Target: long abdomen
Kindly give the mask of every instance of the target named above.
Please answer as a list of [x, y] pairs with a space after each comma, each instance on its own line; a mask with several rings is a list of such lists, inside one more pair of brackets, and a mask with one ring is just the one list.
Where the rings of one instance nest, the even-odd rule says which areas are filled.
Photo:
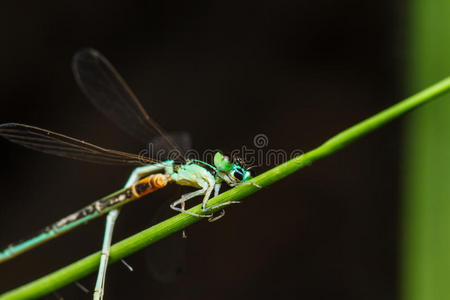
[[168, 182], [168, 177], [163, 174], [157, 173], [144, 178], [139, 181], [130, 187], [118, 191], [92, 203], [76, 212], [67, 216], [52, 224], [46, 227], [37, 234], [30, 238], [10, 245], [0, 253], [0, 263], [4, 261], [8, 260], [37, 246], [67, 232], [76, 227], [100, 216], [108, 212], [125, 204], [166, 186]]

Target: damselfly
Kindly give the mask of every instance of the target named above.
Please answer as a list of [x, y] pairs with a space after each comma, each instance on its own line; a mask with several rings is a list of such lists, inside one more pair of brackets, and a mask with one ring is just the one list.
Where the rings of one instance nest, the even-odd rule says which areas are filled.
[[[224, 182], [231, 186], [248, 183], [252, 176], [249, 170], [238, 160], [232, 160], [220, 153], [216, 153], [212, 164], [199, 160], [188, 160], [183, 157], [181, 149], [175, 143], [149, 116], [132, 91], [110, 62], [94, 49], [86, 49], [77, 53], [74, 57], [72, 66], [75, 78], [82, 91], [100, 111], [115, 122], [125, 131], [131, 135], [147, 142], [156, 136], [161, 136], [166, 145], [177, 153], [173, 160], [160, 161], [150, 158], [104, 148], [64, 135], [24, 124], [8, 123], [0, 125], [0, 135], [13, 142], [35, 150], [55, 155], [96, 163], [142, 165], [133, 171], [123, 189], [93, 203], [46, 228], [38, 235], [26, 241], [12, 245], [0, 253], [0, 261], [6, 260], [71, 229], [103, 214], [108, 213], [97, 280], [94, 293], [94, 299], [103, 299], [105, 277], [114, 225], [119, 213], [120, 206], [162, 187], [171, 182], [196, 188], [197, 190], [183, 195], [169, 206], [173, 209], [199, 217], [215, 218], [207, 211], [238, 202], [232, 201], [208, 207], [207, 203], [213, 191], [215, 196], [219, 194], [221, 184]], [[185, 210], [185, 202], [197, 196], [203, 196], [202, 207], [203, 214], [197, 214]]]

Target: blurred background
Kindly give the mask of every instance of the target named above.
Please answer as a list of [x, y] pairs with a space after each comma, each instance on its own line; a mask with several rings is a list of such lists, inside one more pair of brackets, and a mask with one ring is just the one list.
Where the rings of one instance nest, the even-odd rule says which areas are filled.
[[[340, 131], [370, 116], [448, 75], [450, 70], [449, 2], [445, 0], [379, 1], [274, 1], [244, 2], [199, 1], [182, 3], [149, 0], [145, 1], [35, 2], [2, 2], [0, 12], [0, 78], [0, 122], [20, 122], [52, 130], [110, 148], [135, 153], [143, 147], [94, 108], [77, 87], [70, 69], [71, 57], [82, 47], [95, 47], [112, 62], [128, 82], [152, 117], [168, 131], [185, 130], [192, 135], [194, 150], [217, 149], [227, 152], [245, 145], [254, 149], [253, 136], [264, 133], [270, 140], [267, 149], [310, 150]], [[187, 242], [174, 242], [176, 250], [155, 248], [138, 252], [125, 260], [136, 270], [130, 273], [121, 263], [111, 265], [107, 274], [106, 299], [270, 299], [274, 298], [337, 299], [449, 299], [450, 251], [449, 192], [450, 144], [450, 100], [447, 96], [385, 127], [340, 151], [229, 208], [226, 217], [215, 223], [201, 222], [189, 228]], [[97, 165], [50, 156], [14, 145], [2, 139], [0, 185], [2, 206], [0, 210], [0, 242], [2, 246], [25, 237], [89, 203], [122, 187], [131, 171], [130, 167]], [[0, 292], [7, 291], [62, 267], [100, 249], [105, 221], [103, 217], [0, 266]], [[169, 202], [184, 192], [175, 185], [124, 207], [117, 223], [113, 240], [117, 241], [151, 226], [155, 221], [155, 213], [167, 215]], [[73, 284], [44, 299], [88, 299], [92, 297]], [[79, 281], [88, 288], [94, 288], [96, 273]], [[150, 257], [157, 257], [164, 267], [156, 272]], [[258, 174], [271, 167], [266, 165], [255, 170]], [[162, 203], [167, 203], [167, 209], [158, 209]]]

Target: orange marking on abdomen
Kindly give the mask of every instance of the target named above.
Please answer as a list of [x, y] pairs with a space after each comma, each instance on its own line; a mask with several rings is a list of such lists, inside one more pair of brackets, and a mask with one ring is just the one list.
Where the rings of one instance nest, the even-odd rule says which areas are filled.
[[168, 176], [160, 173], [156, 174], [153, 174], [140, 180], [132, 186], [131, 190], [132, 190], [133, 195], [137, 198], [141, 197], [150, 193], [166, 186], [169, 181]]

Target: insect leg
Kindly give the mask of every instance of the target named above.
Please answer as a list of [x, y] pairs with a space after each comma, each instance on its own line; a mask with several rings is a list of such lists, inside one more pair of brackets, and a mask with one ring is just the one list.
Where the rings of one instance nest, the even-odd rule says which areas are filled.
[[165, 163], [157, 163], [159, 164], [155, 164], [138, 167], [134, 169], [130, 176], [125, 185], [125, 187], [130, 187], [140, 179], [149, 175], [157, 172], [163, 170], [167, 173], [170, 171], [168, 170], [171, 166]]
[[[208, 211], [217, 208], [230, 205], [231, 204], [237, 204], [241, 202], [239, 201], [228, 201], [226, 202], [208, 207], [202, 207], [203, 212], [204, 211]], [[207, 220], [210, 222], [212, 222], [216, 221], [221, 218], [225, 215], [225, 212], [223, 208], [219, 216], [215, 217], [211, 217]], [[217, 183], [215, 184], [214, 193], [215, 191], [214, 196], [215, 198], [219, 193], [219, 192], [221, 185], [220, 183]]]
[[227, 206], [231, 204], [238, 204], [242, 202], [239, 201], [229, 201], [215, 205], [205, 208], [204, 212], [205, 211], [208, 211], [214, 209], [224, 206]]
[[106, 226], [104, 236], [102, 247], [99, 269], [95, 288], [93, 298], [95, 300], [99, 300], [103, 299], [106, 273], [110, 252], [110, 248], [114, 226], [120, 211], [119, 209], [115, 209], [108, 213], [106, 222]]
[[[110, 250], [114, 226], [120, 211], [119, 209], [115, 209], [108, 213], [106, 221], [106, 224], [101, 254], [100, 263], [96, 284], [93, 297], [94, 300], [99, 300], [103, 299], [106, 273], [110, 252]], [[139, 179], [148, 175], [167, 168], [169, 165], [159, 163], [161, 164], [148, 165], [136, 168], [131, 174], [124, 187], [127, 188], [131, 186], [135, 183], [139, 181]]]
[[[208, 194], [205, 194], [205, 196], [202, 203], [202, 210], [204, 211], [208, 210], [205, 208], [210, 197], [210, 195], [212, 191], [212, 185]], [[221, 183], [215, 183], [214, 186], [214, 197], [216, 197], [219, 193], [221, 187]]]
[[[203, 181], [198, 183], [202, 186], [202, 189], [186, 194], [182, 195], [181, 198], [173, 202], [170, 206], [172, 209], [177, 211], [199, 217], [210, 217], [213, 215], [203, 215], [194, 213], [184, 210], [184, 203], [190, 199], [191, 199], [198, 196], [203, 195], [208, 191], [209, 187], [207, 183]], [[181, 204], [181, 209], [177, 206]]]
[[231, 183], [228, 184], [232, 187], [243, 185], [252, 185], [260, 189], [262, 189], [262, 186], [259, 185], [251, 181], [246, 181], [248, 182]]

